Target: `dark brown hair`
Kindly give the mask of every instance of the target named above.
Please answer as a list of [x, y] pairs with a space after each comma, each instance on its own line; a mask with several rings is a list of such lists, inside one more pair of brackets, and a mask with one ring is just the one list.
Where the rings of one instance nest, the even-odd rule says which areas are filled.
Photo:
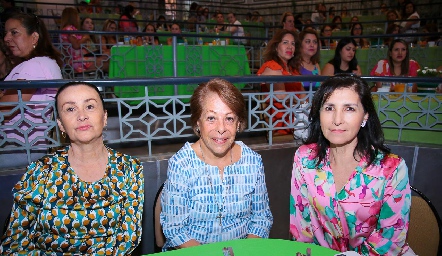
[[39, 35], [37, 43], [34, 48], [29, 55], [24, 58], [26, 60], [36, 57], [48, 57], [56, 61], [56, 62], [60, 68], [64, 65], [63, 64], [60, 52], [58, 52], [53, 46], [49, 34], [43, 21], [39, 19], [35, 14], [16, 13], [9, 17], [9, 19], [13, 19], [19, 21], [26, 30], [27, 35], [31, 35], [35, 32]]
[[403, 76], [408, 76], [409, 72], [409, 68], [410, 56], [408, 44], [402, 39], [394, 39], [390, 44], [388, 49], [387, 56], [388, 62], [390, 69], [390, 73], [395, 75], [394, 72], [394, 68], [393, 61], [390, 54], [391, 54], [392, 51], [395, 44], [397, 43], [401, 43], [405, 45], [406, 51], [406, 55], [404, 59], [402, 60], [401, 65], [401, 74], [398, 75]]
[[209, 93], [213, 93], [217, 94], [222, 101], [233, 111], [238, 118], [240, 123], [239, 131], [243, 131], [246, 127], [246, 123], [247, 117], [246, 107], [244, 98], [239, 89], [238, 89], [231, 83], [223, 79], [219, 78], [214, 78], [207, 82], [199, 85], [195, 90], [190, 100], [191, 120], [190, 118], [192, 129], [194, 130], [195, 134], [199, 136], [199, 133], [196, 131], [197, 127], [197, 122], [200, 118], [204, 110], [203, 108], [203, 104], [206, 98]]
[[[295, 32], [284, 29], [279, 29], [274, 35], [267, 45], [263, 55], [264, 59], [265, 62], [270, 61], [272, 60], [276, 62], [282, 67], [286, 66], [285, 65], [279, 56], [277, 50], [279, 44], [282, 40], [285, 35], [290, 34], [294, 37], [295, 43], [297, 40], [297, 35]], [[287, 66], [294, 67], [294, 58], [293, 58], [288, 61]]]
[[311, 34], [315, 35], [318, 44], [317, 51], [310, 59], [313, 65], [315, 65], [319, 63], [320, 55], [320, 43], [319, 38], [317, 32], [313, 29], [305, 29], [299, 34], [299, 38], [296, 42], [296, 46], [295, 57], [293, 58], [295, 62], [295, 69], [299, 71], [301, 66], [302, 60], [301, 52], [302, 46], [302, 42], [305, 37], [307, 34]]

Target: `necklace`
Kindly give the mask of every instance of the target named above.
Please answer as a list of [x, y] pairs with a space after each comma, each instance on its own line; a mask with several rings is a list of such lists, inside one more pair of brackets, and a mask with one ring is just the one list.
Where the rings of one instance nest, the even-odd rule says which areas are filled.
[[[207, 165], [208, 165], [205, 160], [201, 145], [201, 141], [199, 145], [200, 149], [201, 155], [203, 161], [206, 165], [205, 167], [205, 171], [207, 174], [211, 189], [213, 192], [215, 200], [216, 205], [218, 208], [218, 214], [216, 218], [217, 219], [219, 220], [219, 225], [222, 226], [222, 222], [223, 214], [222, 216], [223, 209], [223, 205], [220, 205], [217, 198], [216, 193], [213, 186], [212, 180], [209, 173], [207, 169]], [[232, 153], [232, 148], [230, 151], [230, 162], [232, 165], [233, 160]]]

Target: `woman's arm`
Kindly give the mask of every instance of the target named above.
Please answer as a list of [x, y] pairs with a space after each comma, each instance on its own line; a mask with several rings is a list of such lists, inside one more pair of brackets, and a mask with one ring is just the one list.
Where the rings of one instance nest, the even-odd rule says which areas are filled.
[[127, 196], [123, 206], [124, 208], [121, 212], [121, 218], [122, 222], [119, 226], [121, 230], [117, 230], [115, 235], [121, 235], [122, 239], [116, 239], [116, 243], [114, 246], [115, 255], [125, 255], [129, 254], [137, 247], [141, 240], [142, 230], [142, 222], [144, 198], [144, 185], [143, 166], [139, 160], [135, 158], [126, 159], [125, 164], [127, 179], [125, 188]]
[[0, 248], [0, 252], [5, 255], [10, 255], [14, 254], [23, 255], [28, 255], [29, 252], [33, 250], [35, 246], [33, 242], [35, 233], [34, 229], [37, 218], [37, 214], [41, 208], [44, 199], [40, 191], [43, 191], [46, 184], [45, 177], [47, 173], [43, 168], [44, 165], [39, 162], [31, 164], [28, 168], [26, 173], [22, 177], [20, 181], [15, 185], [12, 192], [13, 192], [14, 201], [10, 216], [9, 223], [4, 234], [1, 238]]
[[188, 190], [188, 178], [186, 172], [187, 167], [183, 166], [176, 157], [172, 157], [169, 161], [168, 168], [168, 177], [164, 186], [161, 198], [162, 211], [160, 216], [160, 220], [163, 230], [163, 232], [167, 240], [166, 243], [174, 247], [182, 248], [199, 245], [197, 241], [189, 235], [188, 230], [189, 204], [189, 200], [187, 192]]
[[325, 64], [327, 65], [325, 65], [321, 75], [326, 76], [333, 76], [334, 74], [334, 66], [332, 64], [328, 63]]
[[73, 48], [73, 49], [77, 50], [81, 48], [81, 45], [90, 40], [90, 36], [87, 34], [82, 34], [82, 38], [81, 39], [77, 39], [76, 35], [72, 34], [69, 34], [67, 39], [71, 44]]
[[268, 194], [265, 179], [264, 169], [261, 158], [257, 167], [259, 168], [256, 186], [251, 198], [251, 216], [250, 222], [248, 226], [248, 234], [247, 238], [268, 238], [269, 234], [273, 221], [273, 217], [271, 211], [270, 211]]
[[418, 23], [419, 21], [419, 17], [415, 15], [414, 15], [410, 17], [409, 17], [405, 23], [402, 24], [404, 24], [403, 29], [403, 30], [407, 30], [413, 25]]
[[291, 239], [302, 242], [309, 243], [313, 243], [313, 235], [310, 217], [311, 211], [310, 213], [309, 201], [307, 197], [307, 186], [301, 174], [302, 170], [302, 162], [298, 152], [299, 148], [295, 154], [292, 172], [291, 182], [290, 205], [290, 224], [289, 228]]
[[[411, 193], [408, 175], [408, 169], [403, 159], [401, 161], [387, 178], [382, 204], [376, 229], [372, 233], [368, 235], [367, 239], [362, 243], [359, 249], [364, 251], [368, 251], [370, 255], [400, 255], [407, 246], [405, 242], [408, 230], [410, 206], [411, 206]], [[393, 164], [387, 162], [383, 164], [387, 168]], [[387, 172], [390, 170], [384, 170], [384, 173]]]

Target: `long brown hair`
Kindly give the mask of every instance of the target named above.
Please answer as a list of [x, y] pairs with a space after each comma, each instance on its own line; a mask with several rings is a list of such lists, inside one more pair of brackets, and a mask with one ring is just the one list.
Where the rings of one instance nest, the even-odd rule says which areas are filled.
[[[295, 32], [284, 29], [279, 29], [274, 35], [272, 39], [269, 42], [265, 50], [263, 55], [264, 59], [265, 62], [270, 61], [272, 60], [276, 62], [282, 67], [286, 66], [278, 55], [277, 49], [279, 44], [282, 40], [282, 39], [286, 34], [290, 34], [294, 37], [295, 43], [297, 40], [297, 35]], [[294, 68], [294, 58], [292, 58], [288, 61], [287, 66]]]
[[61, 17], [61, 27], [62, 29], [69, 25], [71, 25], [78, 29], [80, 28], [79, 19], [79, 15], [77, 9], [70, 7], [66, 7], [68, 8], [63, 9]]
[[406, 51], [406, 55], [404, 59], [401, 63], [401, 72], [400, 76], [405, 76], [409, 74], [409, 63], [410, 61], [408, 44], [402, 39], [395, 39], [390, 43], [387, 54], [388, 63], [390, 68], [390, 73], [396, 75], [394, 72], [393, 59], [392, 61], [391, 53], [395, 44], [397, 43], [401, 43], [405, 45]]
[[307, 34], [313, 34], [316, 38], [318, 44], [317, 51], [310, 59], [313, 65], [315, 65], [319, 63], [320, 57], [320, 43], [318, 35], [316, 31], [312, 29], [305, 29], [299, 34], [299, 38], [296, 42], [296, 49], [294, 59], [294, 65], [295, 69], [299, 71], [302, 63], [302, 58], [301, 54], [302, 44], [303, 39], [305, 38]]

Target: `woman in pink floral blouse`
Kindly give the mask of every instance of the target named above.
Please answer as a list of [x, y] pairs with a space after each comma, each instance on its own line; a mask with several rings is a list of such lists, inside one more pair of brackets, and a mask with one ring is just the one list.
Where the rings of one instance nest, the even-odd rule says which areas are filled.
[[294, 240], [316, 244], [339, 251], [355, 251], [362, 255], [402, 255], [410, 249], [405, 241], [408, 229], [411, 198], [407, 167], [404, 160], [391, 152], [384, 144], [383, 132], [375, 109], [367, 83], [358, 77], [349, 75], [338, 75], [325, 80], [313, 98], [309, 120], [311, 120], [309, 136], [303, 145], [295, 152], [291, 183], [290, 212], [290, 234]]

